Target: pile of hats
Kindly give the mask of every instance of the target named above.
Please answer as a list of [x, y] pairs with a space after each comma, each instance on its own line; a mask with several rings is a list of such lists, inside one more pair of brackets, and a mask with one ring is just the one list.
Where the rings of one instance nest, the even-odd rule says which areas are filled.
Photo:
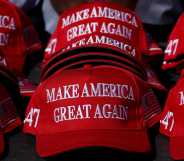
[[160, 48], [154, 48], [152, 43], [148, 45], [147, 38], [142, 26], [139, 18], [131, 11], [115, 3], [100, 2], [96, 2], [91, 3], [85, 3], [73, 8], [67, 10], [61, 14], [57, 27], [51, 38], [49, 43], [46, 49], [42, 67], [41, 82], [32, 97], [26, 111], [24, 123], [24, 132], [35, 135], [36, 137], [36, 149], [39, 155], [43, 157], [51, 156], [78, 148], [87, 147], [109, 147], [123, 150], [131, 152], [149, 152], [151, 148], [147, 130], [159, 121], [159, 117], [161, 111], [159, 103], [151, 87], [161, 90], [165, 90], [152, 71], [145, 66], [142, 60], [142, 54], [152, 55], [160, 53]]
[[[126, 8], [115, 3], [96, 1], [89, 3], [84, 3], [64, 11], [60, 16], [56, 29], [52, 35], [48, 44], [45, 50], [44, 57], [41, 67], [41, 82], [37, 87], [29, 81], [25, 73], [25, 69], [27, 61], [30, 57], [34, 57], [33, 53], [39, 51], [42, 47], [41, 43], [36, 32], [27, 16], [19, 9], [5, 0], [0, 0], [0, 87], [1, 91], [0, 98], [0, 153], [2, 153], [4, 148], [3, 134], [11, 131], [21, 125], [21, 99], [26, 96], [31, 96], [30, 101], [26, 109], [23, 128], [23, 132], [34, 135], [36, 139], [36, 149], [40, 157], [47, 157], [77, 149], [91, 147], [108, 147], [124, 151], [140, 153], [148, 153], [151, 149], [151, 144], [149, 139], [148, 130], [160, 121], [160, 132], [166, 135], [170, 138], [170, 147], [172, 159], [184, 159], [183, 142], [184, 131], [183, 124], [183, 109], [184, 102], [183, 79], [183, 32], [182, 26], [184, 18], [182, 14], [170, 36], [164, 55], [162, 50], [144, 31], [141, 21], [135, 13]], [[175, 74], [182, 74], [175, 86], [169, 93], [162, 115], [160, 104], [154, 92], [163, 93], [167, 91], [163, 84], [160, 82], [158, 76], [152, 68], [151, 64], [162, 60], [160, 59], [164, 56], [164, 60], [162, 66], [162, 70], [172, 70]]]

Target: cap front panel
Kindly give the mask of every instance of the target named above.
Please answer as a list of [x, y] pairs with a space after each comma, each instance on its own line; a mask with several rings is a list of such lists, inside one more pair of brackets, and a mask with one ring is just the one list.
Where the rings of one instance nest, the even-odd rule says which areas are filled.
[[[137, 89], [136, 85], [131, 77], [124, 72], [119, 72], [115, 70], [110, 75], [107, 67], [107, 69], [83, 71], [83, 74], [81, 71], [65, 73], [63, 78], [62, 76], [55, 79], [53, 79], [53, 83], [50, 83], [45, 87], [43, 95], [46, 102], [47, 109], [50, 114], [49, 118], [43, 118], [46, 119], [50, 119], [49, 124], [50, 128], [54, 128], [52, 132], [60, 131], [60, 130], [64, 131], [100, 129], [131, 129], [140, 128], [140, 124], [137, 123], [141, 121], [137, 115], [138, 111], [137, 102]], [[39, 134], [45, 131], [49, 127], [40, 126]], [[76, 80], [76, 75], [79, 77]]]
[[169, 137], [169, 143], [170, 153], [171, 157], [175, 160], [180, 160], [184, 159], [184, 152], [183, 150], [184, 144], [183, 140], [184, 136], [184, 130], [183, 125], [184, 119], [183, 114], [184, 116], [184, 93], [183, 80], [184, 82], [183, 76], [183, 72], [182, 74], [176, 85], [171, 90], [169, 93], [164, 109], [162, 115], [160, 122], [160, 132], [165, 135]]

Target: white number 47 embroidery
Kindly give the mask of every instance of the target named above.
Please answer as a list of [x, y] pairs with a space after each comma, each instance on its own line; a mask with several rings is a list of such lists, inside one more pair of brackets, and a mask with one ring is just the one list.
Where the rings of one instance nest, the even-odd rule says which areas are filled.
[[165, 126], [165, 129], [168, 129], [169, 128], [170, 133], [173, 129], [174, 125], [174, 117], [173, 112], [168, 111], [163, 120], [160, 121], [161, 124]]
[[179, 39], [173, 39], [175, 40], [170, 40], [168, 44], [166, 50], [165, 48], [165, 53], [169, 55], [172, 55], [170, 54], [175, 55], [176, 54], [177, 46], [178, 48]]
[[31, 108], [30, 112], [28, 113], [24, 121], [24, 125], [26, 123], [28, 123], [31, 128], [32, 124], [34, 128], [36, 128], [38, 123], [40, 113], [40, 109], [36, 108]]
[[47, 52], [49, 54], [53, 54], [55, 51], [57, 43], [57, 39], [53, 39], [51, 40], [50, 40], [49, 44], [45, 50], [45, 52]]

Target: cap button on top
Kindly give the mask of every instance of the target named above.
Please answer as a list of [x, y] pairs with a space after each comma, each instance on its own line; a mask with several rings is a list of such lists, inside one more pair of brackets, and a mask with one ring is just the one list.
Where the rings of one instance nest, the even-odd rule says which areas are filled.
[[82, 67], [85, 69], [91, 69], [92, 67], [92, 65], [90, 64], [86, 64]]

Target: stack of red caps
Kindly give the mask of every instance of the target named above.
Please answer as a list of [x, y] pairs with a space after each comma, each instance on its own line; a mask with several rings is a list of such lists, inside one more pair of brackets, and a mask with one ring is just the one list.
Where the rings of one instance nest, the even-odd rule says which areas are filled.
[[93, 3], [86, 3], [74, 8], [68, 10], [61, 15], [56, 31], [54, 33], [46, 50], [42, 72], [42, 82], [38, 87], [33, 95], [26, 111], [26, 116], [24, 122], [24, 132], [32, 134], [36, 136], [36, 148], [39, 155], [44, 157], [53, 155], [78, 148], [95, 146], [108, 147], [134, 152], [147, 152], [151, 149], [147, 133], [147, 129], [157, 122], [158, 122], [161, 110], [158, 102], [147, 81], [145, 71], [142, 65], [142, 53], [147, 52], [146, 38], [140, 21], [134, 13], [116, 4], [103, 2], [95, 2]]
[[[104, 53], [109, 49], [112, 54], [117, 56], [122, 57], [128, 62], [132, 61], [135, 67], [140, 66], [142, 53], [146, 52], [147, 47], [146, 44], [146, 39], [142, 33], [144, 32], [140, 21], [138, 17], [131, 11], [116, 4], [112, 3], [104, 2], [95, 2], [91, 3], [86, 3], [74, 8], [68, 10], [61, 14], [56, 30], [53, 34], [47, 47], [45, 51], [44, 63], [44, 67], [57, 56], [61, 58], [57, 60], [62, 62], [62, 53], [68, 53], [68, 57], [73, 56], [71, 51], [78, 49], [78, 55], [85, 51], [92, 52], [96, 51], [97, 53], [99, 50]], [[54, 62], [47, 67], [47, 68], [51, 67]], [[84, 48], [90, 48], [85, 50]]]
[[164, 109], [161, 119], [160, 124], [160, 132], [165, 135], [169, 137], [170, 143], [170, 151], [171, 157], [175, 160], [183, 160], [184, 158], [184, 126], [183, 121], [184, 123], [184, 116], [183, 118], [184, 112], [184, 72], [183, 70], [180, 78], [177, 82], [175, 86], [173, 87], [169, 93]]
[[79, 148], [95, 146], [96, 147], [109, 147], [124, 150], [131, 152], [149, 152], [150, 148], [150, 145], [147, 133], [147, 129], [157, 122], [159, 120], [160, 108], [158, 101], [147, 83], [134, 74], [124, 69], [108, 65], [101, 65], [94, 67], [88, 65], [83, 68], [68, 70], [59, 70], [39, 85], [31, 99], [31, 101], [26, 111], [26, 116], [24, 122], [24, 132], [32, 134], [36, 136], [36, 148], [39, 155], [43, 157], [49, 156]]
[[[160, 48], [152, 48], [151, 42], [148, 47], [148, 42], [147, 37], [142, 27], [141, 22], [135, 13], [123, 7], [113, 3], [103, 2], [94, 2], [92, 3], [86, 3], [71, 9], [69, 9], [62, 14], [61, 14], [56, 30], [53, 34], [47, 47], [45, 51], [45, 55], [43, 65], [41, 77], [42, 81], [44, 80], [59, 69], [69, 69], [83, 66], [85, 64], [100, 65], [111, 65], [123, 68], [128, 70], [139, 76], [146, 81], [148, 72], [147, 73], [142, 65], [142, 53], [150, 53], [150, 55], [155, 55], [160, 53]], [[154, 85], [159, 83], [159, 80], [155, 77], [152, 79], [148, 79], [148, 82], [151, 81], [150, 84], [155, 88], [159, 87]], [[164, 89], [163, 85], [160, 83], [160, 89]], [[149, 78], [154, 75], [149, 74]], [[152, 81], [156, 80], [158, 81], [155, 83]]]
[[[32, 53], [41, 49], [41, 43], [38, 38], [38, 36], [29, 19], [21, 10], [11, 3], [5, 0], [1, 0], [0, 3], [0, 41], [1, 59], [0, 57], [1, 64], [4, 64], [9, 69], [17, 76], [21, 77], [23, 74], [23, 70], [25, 63], [26, 56], [31, 53]], [[27, 87], [23, 87], [24, 89]]]
[[141, 64], [141, 55], [147, 48], [143, 29], [140, 21], [134, 13], [116, 4], [103, 2], [95, 2], [91, 3], [86, 3], [74, 8], [68, 10], [61, 15], [56, 31], [54, 33], [46, 50], [43, 68], [42, 69], [42, 82], [38, 87], [33, 95], [26, 111], [26, 116], [24, 122], [24, 132], [32, 134], [36, 136], [36, 148], [39, 155], [43, 157], [49, 156], [84, 147], [98, 146], [103, 147], [109, 147], [134, 152], [148, 152], [150, 149], [150, 144], [147, 133], [147, 129], [158, 122], [161, 110], [158, 102], [148, 83], [141, 78], [146, 78], [145, 71]]
[[181, 15], [178, 20], [174, 28], [169, 37], [168, 44], [166, 48], [164, 54], [165, 52], [164, 59], [162, 67], [163, 70], [173, 69], [179, 72], [180, 72], [183, 67], [184, 63], [183, 57], [184, 55], [184, 49], [183, 45], [184, 41], [184, 29], [180, 26], [183, 26], [184, 24], [184, 14], [181, 14]]

